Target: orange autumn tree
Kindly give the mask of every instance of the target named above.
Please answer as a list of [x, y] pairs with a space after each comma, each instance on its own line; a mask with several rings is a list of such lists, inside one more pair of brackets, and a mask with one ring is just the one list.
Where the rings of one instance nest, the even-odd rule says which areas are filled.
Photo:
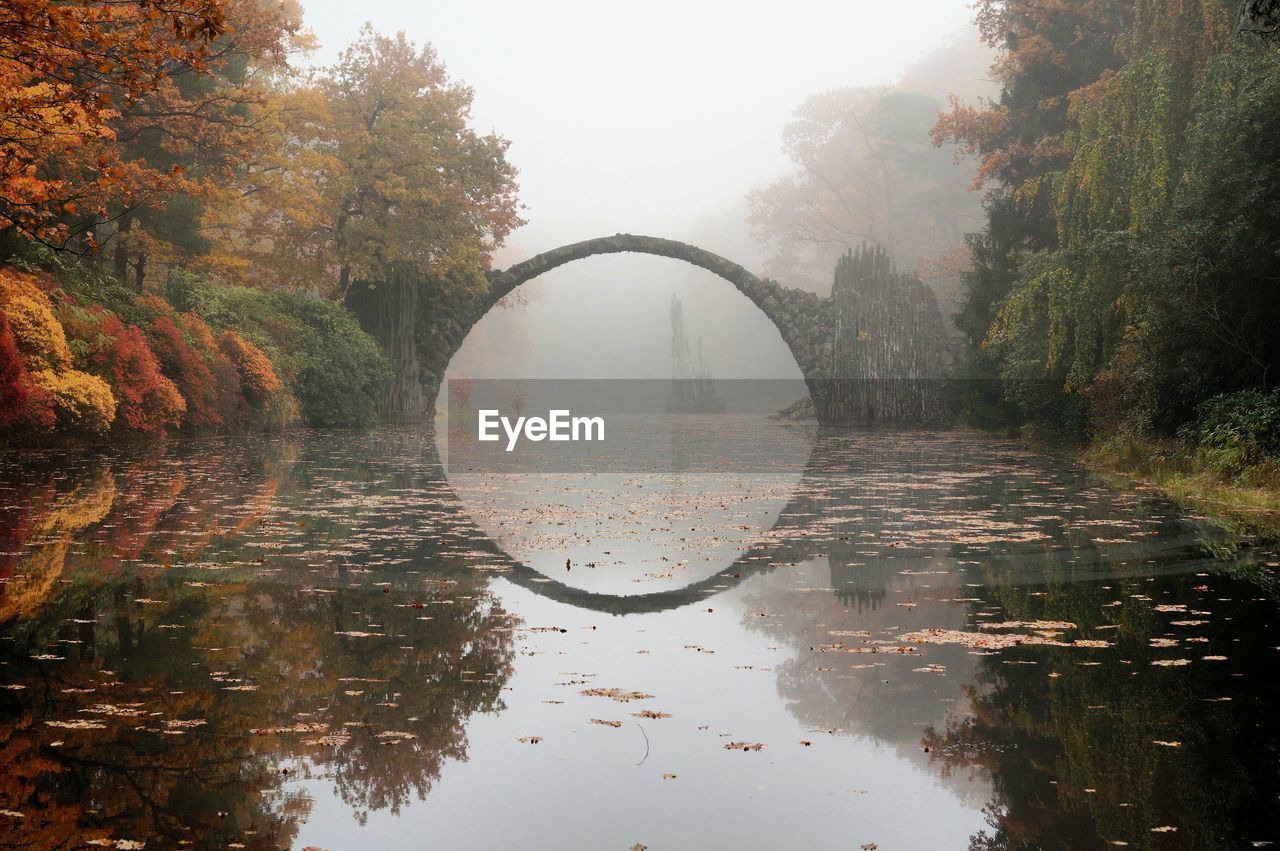
[[480, 286], [492, 252], [521, 221], [514, 167], [505, 159], [509, 141], [495, 134], [482, 134], [471, 126], [472, 89], [448, 76], [442, 60], [430, 45], [417, 46], [402, 33], [385, 37], [366, 25], [335, 63], [301, 85], [283, 85], [254, 113], [275, 144], [242, 171], [236, 189], [223, 191], [205, 210], [204, 224], [222, 246], [210, 260], [212, 267], [239, 282], [266, 288], [295, 288], [344, 295], [352, 282], [386, 280], [393, 268], [410, 266], [442, 289], [459, 292]]
[[110, 122], [159, 86], [177, 63], [196, 70], [204, 66], [211, 41], [225, 30], [224, 4], [218, 0], [135, 0], [131, 2], [96, 2], [92, 0], [8, 0], [0, 6], [0, 226], [44, 241], [63, 242], [72, 235], [72, 221], [104, 218], [111, 199], [164, 187], [171, 175], [148, 173], [125, 162]]
[[124, 161], [145, 175], [169, 175], [166, 185], [148, 192], [120, 195], [108, 208], [109, 223], [94, 222], [95, 241], [110, 242], [115, 275], [142, 291], [149, 268], [187, 264], [215, 248], [203, 222], [207, 205], [224, 193], [242, 190], [245, 176], [259, 158], [268, 156], [280, 140], [270, 132], [273, 90], [288, 75], [287, 56], [291, 50], [308, 43], [306, 36], [298, 36], [302, 12], [296, 2], [265, 3], [260, 0], [219, 0], [227, 21], [226, 31], [212, 40], [198, 69], [176, 62], [153, 89], [124, 109], [111, 123]]

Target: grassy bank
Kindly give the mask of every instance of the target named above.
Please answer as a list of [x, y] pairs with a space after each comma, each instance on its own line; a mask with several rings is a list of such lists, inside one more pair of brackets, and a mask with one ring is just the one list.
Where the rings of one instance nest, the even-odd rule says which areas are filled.
[[1234, 534], [1265, 542], [1280, 541], [1280, 465], [1268, 458], [1241, 463], [1226, 463], [1221, 454], [1183, 439], [1156, 439], [1127, 436], [1093, 444], [1078, 453], [1078, 458], [1086, 467], [1117, 485], [1129, 488], [1154, 490], [1187, 510], [1206, 516]]

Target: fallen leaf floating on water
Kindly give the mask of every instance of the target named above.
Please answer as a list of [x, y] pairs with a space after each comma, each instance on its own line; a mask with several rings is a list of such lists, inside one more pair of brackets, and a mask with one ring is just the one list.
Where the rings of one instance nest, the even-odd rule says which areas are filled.
[[1177, 827], [1166, 825], [1152, 828], [1150, 832], [1157, 833], [1168, 833], [1175, 832], [1179, 829]]
[[674, 773], [664, 773], [661, 777], [665, 780], [672, 780], [677, 778], [677, 775]]
[[755, 751], [760, 751], [766, 746], [762, 743], [736, 742], [732, 742], [724, 745], [724, 749], [728, 750]]
[[905, 642], [940, 644], [959, 644], [976, 649], [996, 650], [1021, 645], [1038, 645], [1071, 646], [1065, 642], [1039, 635], [1014, 634], [1004, 633], [993, 634], [966, 632], [956, 630], [931, 628], [902, 635], [901, 640]]
[[188, 729], [205, 725], [208, 722], [204, 719], [189, 719], [185, 720], [179, 719], [165, 720], [166, 727], [172, 730]]
[[619, 728], [623, 725], [621, 721], [592, 718], [589, 723], [615, 728]]
[[1153, 743], [1160, 746], [1171, 747], [1181, 747], [1182, 742], [1178, 741], [1174, 741], [1154, 740]]
[[629, 702], [633, 700], [653, 699], [653, 695], [635, 691], [627, 691], [616, 688], [592, 688], [580, 692], [581, 695], [587, 696], [604, 697], [621, 702]]
[[531, 735], [518, 738], [517, 741], [521, 743], [534, 744], [538, 744], [542, 741], [541, 736]]
[[84, 720], [77, 719], [70, 721], [45, 721], [46, 725], [54, 727], [66, 729], [87, 730], [101, 730], [106, 729], [106, 724], [98, 721]]
[[[916, 647], [886, 644], [872, 644], [868, 646], [849, 647], [841, 643], [813, 645], [809, 648], [813, 651], [823, 653], [833, 652], [862, 654], [867, 653], [895, 653], [906, 654], [916, 652]], [[908, 640], [909, 636], [904, 636], [904, 640]]]
[[299, 722], [291, 726], [285, 727], [251, 728], [249, 732], [253, 735], [267, 735], [293, 733], [310, 733], [323, 732], [328, 729], [328, 725], [322, 722]]
[[147, 714], [145, 710], [140, 708], [144, 704], [138, 703], [121, 706], [117, 706], [110, 704], [97, 704], [91, 707], [79, 710], [86, 713], [121, 717], [137, 717]]
[[632, 717], [637, 717], [651, 719], [663, 719], [673, 717], [668, 713], [650, 710], [643, 710], [642, 712], [632, 713]]
[[1191, 665], [1191, 660], [1187, 659], [1163, 659], [1161, 660], [1154, 660], [1150, 663], [1154, 666], [1171, 667]]

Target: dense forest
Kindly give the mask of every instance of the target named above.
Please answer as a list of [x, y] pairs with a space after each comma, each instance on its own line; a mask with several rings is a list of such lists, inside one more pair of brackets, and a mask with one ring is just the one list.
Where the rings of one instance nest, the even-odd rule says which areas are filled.
[[113, 3], [18, 0], [0, 10], [0, 235], [5, 264], [0, 274], [0, 428], [9, 442], [273, 428], [300, 421], [317, 426], [370, 425], [388, 370], [383, 353], [340, 305], [345, 290], [356, 280], [379, 280], [393, 264], [411, 264], [441, 290], [464, 290], [481, 282], [489, 253], [519, 221], [514, 169], [505, 160], [507, 141], [469, 128], [470, 89], [451, 80], [433, 50], [365, 28], [332, 66], [301, 71], [297, 59], [312, 47], [297, 5], [241, 0], [147, 0]]
[[981, 37], [1002, 52], [993, 72], [1001, 85], [999, 98], [976, 105], [955, 102], [933, 129], [934, 138], [978, 157], [986, 214], [985, 229], [969, 238], [973, 266], [964, 274], [957, 323], [969, 342], [967, 415], [979, 425], [1021, 424], [1036, 437], [1091, 441], [1121, 463], [1165, 461], [1173, 468], [1201, 466], [1246, 484], [1275, 484], [1280, 440], [1280, 393], [1275, 386], [1280, 337], [1280, 58], [1275, 21], [1258, 11], [1263, 5], [1216, 0], [985, 0], [976, 5]]

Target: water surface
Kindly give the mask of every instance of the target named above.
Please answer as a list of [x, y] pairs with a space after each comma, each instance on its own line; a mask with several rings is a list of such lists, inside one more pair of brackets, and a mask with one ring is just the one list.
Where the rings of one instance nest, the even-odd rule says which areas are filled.
[[1280, 834], [1277, 554], [1236, 549], [1206, 524], [1148, 496], [1111, 492], [1065, 463], [992, 438], [956, 433], [806, 432], [794, 469], [755, 474], [443, 475], [431, 434], [391, 429], [369, 435], [329, 433], [192, 441], [92, 455], [7, 455], [0, 471], [0, 846], [29, 848], [128, 847], [625, 848], [1237, 848], [1269, 843]]

